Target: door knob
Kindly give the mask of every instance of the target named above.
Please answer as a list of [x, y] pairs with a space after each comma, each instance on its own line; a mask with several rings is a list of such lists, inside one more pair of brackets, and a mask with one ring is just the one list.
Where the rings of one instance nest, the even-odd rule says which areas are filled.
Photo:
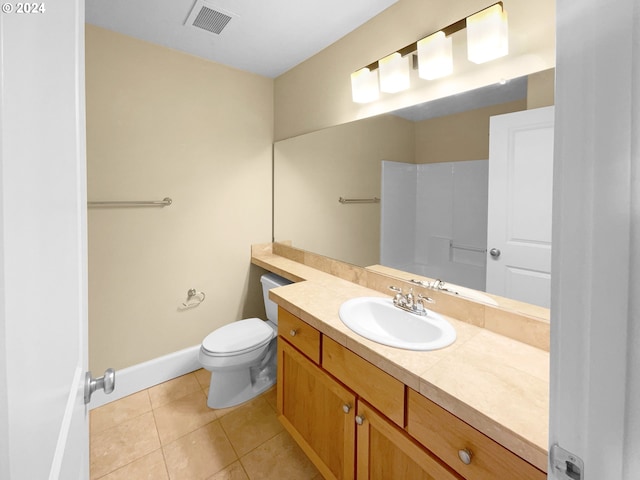
[[84, 399], [85, 404], [89, 403], [92, 395], [96, 390], [103, 389], [106, 395], [112, 393], [115, 387], [115, 369], [110, 368], [105, 371], [104, 376], [97, 378], [92, 378], [92, 375], [90, 371], [86, 372], [85, 376]]
[[500, 257], [501, 253], [501, 251], [500, 250], [496, 248], [491, 248], [489, 252], [492, 257], [496, 258]]
[[357, 415], [355, 418], [355, 420], [356, 424], [360, 426], [364, 424], [365, 418], [363, 415]]

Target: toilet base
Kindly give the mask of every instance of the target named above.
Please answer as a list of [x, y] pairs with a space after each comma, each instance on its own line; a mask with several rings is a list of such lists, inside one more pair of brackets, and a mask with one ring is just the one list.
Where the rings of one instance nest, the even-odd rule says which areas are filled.
[[[207, 404], [209, 408], [217, 409], [230, 407], [238, 405], [252, 399], [272, 387], [276, 383], [274, 378], [269, 381], [258, 382], [253, 386], [251, 382], [251, 375], [249, 369], [241, 371], [229, 372], [216, 372], [212, 374], [212, 378], [208, 393]], [[215, 382], [213, 379], [214, 375], [216, 378]]]
[[265, 358], [260, 365], [225, 371], [216, 371], [212, 372], [207, 401], [208, 407], [215, 409], [231, 407], [248, 401], [269, 389], [276, 383], [276, 361], [277, 355], [276, 342], [274, 338]]

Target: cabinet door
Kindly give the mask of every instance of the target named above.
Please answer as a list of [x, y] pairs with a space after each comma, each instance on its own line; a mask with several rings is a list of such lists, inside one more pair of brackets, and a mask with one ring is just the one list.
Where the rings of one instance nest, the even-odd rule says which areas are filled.
[[280, 337], [278, 343], [278, 406], [281, 422], [320, 471], [326, 479], [353, 479], [355, 468], [355, 395], [339, 384]]
[[402, 431], [364, 402], [359, 401], [358, 405], [357, 450], [357, 480], [379, 480], [400, 479], [423, 480], [460, 480], [461, 478], [454, 473]]

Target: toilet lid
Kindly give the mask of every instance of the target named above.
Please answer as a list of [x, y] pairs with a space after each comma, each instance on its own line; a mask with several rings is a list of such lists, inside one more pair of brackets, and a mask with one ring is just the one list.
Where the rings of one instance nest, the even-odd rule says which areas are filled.
[[258, 318], [252, 318], [234, 322], [226, 325], [209, 334], [203, 341], [202, 346], [207, 352], [213, 355], [229, 355], [238, 354], [255, 349], [263, 345], [272, 339], [274, 335], [273, 329], [265, 322]]

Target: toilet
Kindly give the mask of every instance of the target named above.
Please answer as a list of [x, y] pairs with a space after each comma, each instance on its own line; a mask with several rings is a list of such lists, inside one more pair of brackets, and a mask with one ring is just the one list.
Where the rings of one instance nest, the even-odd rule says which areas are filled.
[[276, 380], [277, 340], [277, 305], [267, 297], [270, 289], [293, 283], [272, 273], [262, 275], [261, 281], [267, 321], [256, 318], [240, 320], [221, 327], [212, 332], [203, 340], [199, 353], [199, 363], [212, 374], [207, 403], [210, 408], [224, 408], [237, 405], [253, 398], [273, 386]]

